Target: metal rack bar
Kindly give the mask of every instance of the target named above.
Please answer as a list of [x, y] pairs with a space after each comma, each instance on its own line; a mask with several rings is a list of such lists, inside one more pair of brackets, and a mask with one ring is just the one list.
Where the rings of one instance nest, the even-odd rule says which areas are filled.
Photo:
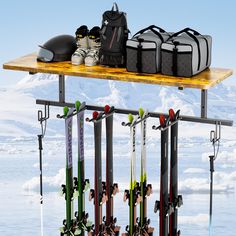
[[[233, 126], [233, 121], [231, 120], [225, 120], [209, 118], [196, 117], [192, 116], [186, 116], [184, 115], [179, 118], [183, 121], [199, 123], [208, 124], [216, 124], [221, 123], [222, 126]], [[64, 102], [60, 102], [47, 100], [43, 100], [37, 99], [36, 102], [36, 104], [40, 105], [44, 105], [62, 107], [66, 106], [70, 107], [74, 107], [75, 104], [71, 103]], [[127, 114], [131, 113], [135, 115], [140, 113], [139, 112], [138, 110], [123, 109], [119, 108], [115, 108], [114, 112], [120, 114]], [[104, 107], [100, 106], [90, 105], [86, 105], [86, 110], [91, 110], [104, 111]], [[150, 117], [155, 117], [157, 118], [162, 114], [166, 116], [168, 116], [168, 114], [165, 114], [157, 112], [149, 112]]]

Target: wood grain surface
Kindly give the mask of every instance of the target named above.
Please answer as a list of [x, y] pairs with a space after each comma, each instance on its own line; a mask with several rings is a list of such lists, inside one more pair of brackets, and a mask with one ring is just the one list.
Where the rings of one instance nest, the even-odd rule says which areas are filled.
[[101, 66], [86, 67], [85, 65], [80, 65], [78, 66], [72, 65], [70, 61], [62, 62], [53, 62], [47, 63], [41, 62], [37, 62], [36, 57], [36, 52], [28, 55], [21, 57], [4, 64], [2, 68], [12, 70], [25, 71], [35, 73], [42, 73], [57, 74], [91, 78], [96, 78], [110, 80], [114, 80], [128, 82], [135, 82], [160, 85], [181, 87], [183, 88], [187, 88], [208, 89], [213, 86], [222, 81], [233, 74], [233, 70], [229, 69], [217, 68], [211, 68], [204, 71], [199, 74], [194, 76], [190, 78], [167, 76], [160, 74], [153, 74], [135, 73], [127, 72], [125, 68], [113, 68]]

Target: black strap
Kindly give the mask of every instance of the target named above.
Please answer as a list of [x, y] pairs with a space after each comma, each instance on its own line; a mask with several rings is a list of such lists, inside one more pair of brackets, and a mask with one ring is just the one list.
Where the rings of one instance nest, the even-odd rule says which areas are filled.
[[133, 38], [138, 35], [140, 35], [147, 31], [148, 30], [150, 30], [161, 39], [162, 42], [164, 42], [164, 39], [162, 35], [160, 35], [162, 34], [152, 28], [148, 27], [146, 28], [141, 30], [136, 33], [133, 37]]
[[[111, 10], [114, 11], [119, 12], [119, 10], [118, 6], [116, 2], [114, 2]], [[115, 9], [116, 9], [116, 10], [115, 11]]]
[[157, 29], [161, 32], [159, 33], [167, 33], [168, 34], [165, 30], [160, 27], [159, 27], [155, 25], [151, 25], [137, 32], [133, 37], [134, 37], [139, 34], [141, 34], [149, 30], [153, 30], [154, 33], [154, 31], [157, 32], [157, 31], [153, 29]]
[[196, 36], [201, 35], [199, 32], [191, 28], [188, 27], [186, 28], [185, 29], [186, 32], [192, 31], [194, 34], [194, 35], [198, 35]]
[[188, 33], [192, 32], [194, 36], [195, 34], [197, 36], [202, 35], [200, 33], [195, 30], [192, 29], [188, 27], [189, 28], [185, 28], [173, 34], [172, 34], [170, 38], [176, 37], [177, 36], [183, 33]]
[[209, 48], [208, 41], [206, 37], [202, 36], [206, 43], [207, 56], [206, 61], [206, 67], [208, 65], [209, 59]]
[[175, 47], [173, 49], [173, 60], [172, 67], [173, 75], [176, 76], [178, 75], [178, 69], [177, 60], [178, 54], [178, 50], [177, 46], [179, 45], [179, 42], [173, 42]]
[[186, 31], [186, 34], [190, 37], [196, 42], [198, 50], [198, 71], [200, 69], [201, 61], [201, 53], [199, 41], [197, 37], [193, 34], [189, 33], [191, 32]]
[[141, 38], [137, 40], [139, 41], [139, 43], [137, 49], [138, 49], [137, 54], [137, 70], [140, 74], [142, 71], [142, 49], [143, 47], [142, 42], [145, 41]]
[[150, 25], [149, 28], [152, 29], [157, 29], [162, 33], [167, 33], [164, 29], [158, 26], [154, 25]]
[[[199, 35], [203, 36], [200, 33], [190, 28], [186, 28], [184, 29], [179, 31], [172, 35], [171, 36], [169, 39], [179, 36], [181, 34], [185, 33], [195, 41], [197, 45], [198, 51], [198, 70], [200, 69], [201, 61], [201, 54], [199, 41], [197, 37], [195, 36], [201, 36]], [[192, 34], [191, 32], [192, 30]]]

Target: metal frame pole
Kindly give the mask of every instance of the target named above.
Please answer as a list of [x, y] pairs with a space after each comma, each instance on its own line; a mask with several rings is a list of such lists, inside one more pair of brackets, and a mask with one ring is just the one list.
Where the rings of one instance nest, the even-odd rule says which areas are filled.
[[65, 102], [65, 76], [63, 75], [59, 75], [59, 102]]
[[207, 118], [207, 97], [208, 91], [203, 89], [202, 91], [201, 89], [201, 118]]

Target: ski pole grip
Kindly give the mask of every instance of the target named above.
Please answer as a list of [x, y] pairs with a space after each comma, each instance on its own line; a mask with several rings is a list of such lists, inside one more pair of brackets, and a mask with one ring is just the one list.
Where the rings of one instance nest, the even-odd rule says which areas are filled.
[[210, 157], [209, 155], [210, 161], [210, 172], [214, 172], [214, 157], [216, 156], [211, 155]]
[[42, 143], [42, 135], [38, 135], [38, 136], [39, 150], [43, 150]]

